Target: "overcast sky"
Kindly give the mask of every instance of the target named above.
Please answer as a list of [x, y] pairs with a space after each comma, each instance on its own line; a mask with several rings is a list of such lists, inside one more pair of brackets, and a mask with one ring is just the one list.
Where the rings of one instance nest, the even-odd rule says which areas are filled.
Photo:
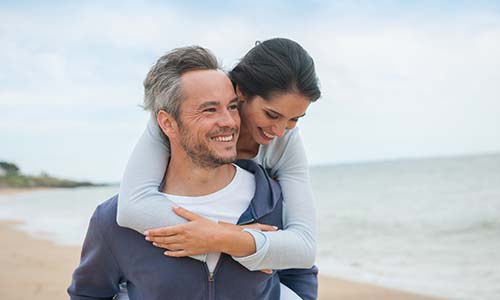
[[274, 37], [288, 37], [301, 43], [314, 57], [324, 96], [311, 106], [306, 118], [299, 122], [311, 164], [316, 164], [496, 152], [500, 151], [500, 5], [487, 1], [254, 1], [233, 1], [181, 1], [105, 2], [1, 1], [0, 10], [0, 159], [16, 162], [24, 172], [38, 173], [43, 170], [55, 176], [102, 181], [118, 181], [133, 147], [143, 129], [148, 115], [138, 106], [142, 101], [142, 81], [150, 67], [160, 55], [174, 47], [197, 44], [213, 49], [228, 70], [258, 41]]

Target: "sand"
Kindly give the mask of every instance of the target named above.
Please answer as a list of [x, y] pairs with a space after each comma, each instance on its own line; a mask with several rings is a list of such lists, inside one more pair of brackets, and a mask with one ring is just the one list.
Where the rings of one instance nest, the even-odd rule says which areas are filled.
[[60, 247], [49, 241], [33, 239], [27, 234], [15, 229], [16, 222], [6, 222], [2, 221], [0, 224], [0, 238], [2, 242], [0, 249], [0, 299], [5, 300], [38, 299], [38, 300], [61, 299], [69, 299], [66, 290], [71, 280], [71, 275], [74, 268], [78, 265], [80, 249], [79, 247]]
[[[48, 300], [69, 299], [66, 290], [70, 283], [73, 270], [79, 264], [80, 247], [59, 246], [50, 241], [37, 239], [16, 229], [17, 222], [9, 221], [0, 221], [0, 240], [2, 241], [0, 249], [0, 300], [20, 300], [27, 299]], [[353, 300], [412, 300], [435, 299], [435, 298], [418, 295], [361, 283], [357, 283], [345, 280], [323, 276], [320, 276], [319, 299], [324, 300], [332, 299]], [[0, 195], [12, 194], [20, 191], [12, 190], [5, 192], [0, 188]]]

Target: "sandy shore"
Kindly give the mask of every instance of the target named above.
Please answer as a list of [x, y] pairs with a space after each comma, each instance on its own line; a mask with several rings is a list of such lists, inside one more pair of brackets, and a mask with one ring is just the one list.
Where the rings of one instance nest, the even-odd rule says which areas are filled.
[[[80, 247], [59, 246], [49, 241], [36, 239], [16, 229], [16, 222], [0, 221], [0, 239], [2, 243], [0, 250], [0, 300], [18, 300], [27, 299], [48, 300], [69, 299], [66, 290], [71, 280], [71, 275], [74, 269], [79, 264]], [[422, 296], [379, 287], [367, 284], [362, 284], [330, 277], [320, 276], [319, 299], [324, 300], [332, 299], [353, 300], [413, 300], [436, 299], [430, 297]], [[0, 189], [0, 195], [7, 195]], [[20, 191], [9, 191], [13, 193]]]
[[0, 188], [0, 196], [17, 194], [20, 193], [30, 192], [42, 190], [51, 189], [47, 187], [35, 187], [33, 188]]

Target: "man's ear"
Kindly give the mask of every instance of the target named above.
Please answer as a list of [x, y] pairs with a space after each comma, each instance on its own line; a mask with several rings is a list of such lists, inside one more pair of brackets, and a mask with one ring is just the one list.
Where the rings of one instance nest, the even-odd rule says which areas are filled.
[[163, 110], [160, 110], [157, 114], [157, 121], [159, 126], [164, 133], [167, 137], [171, 138], [177, 134], [177, 123], [173, 117], [167, 112]]

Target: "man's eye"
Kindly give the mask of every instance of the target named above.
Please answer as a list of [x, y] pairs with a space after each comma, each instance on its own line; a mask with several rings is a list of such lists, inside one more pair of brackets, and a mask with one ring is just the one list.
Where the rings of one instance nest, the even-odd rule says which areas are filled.
[[216, 112], [216, 108], [207, 108], [202, 111], [204, 112]]
[[238, 109], [238, 105], [236, 104], [232, 105], [229, 106], [229, 110], [237, 110]]
[[268, 117], [271, 119], [277, 119], [278, 117], [278, 116], [270, 112], [266, 111], [267, 118]]

